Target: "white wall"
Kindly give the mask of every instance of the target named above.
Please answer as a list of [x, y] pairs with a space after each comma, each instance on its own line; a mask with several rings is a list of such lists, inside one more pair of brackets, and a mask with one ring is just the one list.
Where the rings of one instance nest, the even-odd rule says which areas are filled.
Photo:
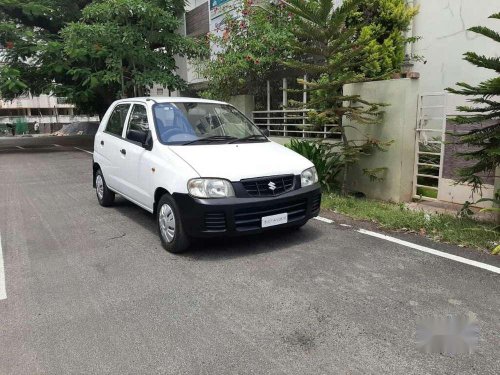
[[27, 96], [22, 96], [13, 100], [4, 100], [0, 99], [0, 108], [13, 108], [11, 109], [22, 108], [74, 108], [74, 105], [65, 103], [58, 103], [56, 97], [51, 95], [43, 95], [37, 96], [25, 95]]
[[[360, 158], [359, 162], [350, 167], [348, 177], [348, 187], [351, 191], [362, 192], [369, 198], [400, 202], [410, 201], [413, 193], [413, 178], [415, 155], [415, 140], [416, 108], [419, 89], [419, 80], [403, 79], [397, 79], [344, 85], [344, 95], [358, 95], [372, 103], [386, 103], [391, 105], [384, 108], [384, 115], [381, 124], [373, 125], [358, 125], [348, 119], [344, 119], [346, 125], [352, 125], [346, 129], [347, 138], [352, 140], [363, 139], [360, 134], [382, 141], [394, 141], [386, 152], [374, 151], [372, 155]], [[369, 169], [380, 168], [388, 168], [381, 177], [383, 181], [372, 181], [362, 172], [365, 168]]]
[[426, 63], [421, 62], [415, 63], [414, 70], [420, 73], [420, 86], [421, 92], [440, 92], [449, 87], [454, 87], [456, 82], [464, 82], [476, 84], [494, 76], [492, 70], [482, 69], [462, 60], [464, 52], [471, 51], [491, 56], [499, 56], [500, 52], [499, 45], [488, 38], [466, 30], [473, 26], [481, 25], [489, 27], [495, 30], [500, 30], [500, 21], [487, 18], [492, 14], [500, 11], [500, 0], [417, 0], [413, 2], [421, 8], [414, 21], [414, 35], [422, 37], [414, 46], [414, 53], [422, 56]]
[[211, 1], [209, 0], [187, 0], [185, 4], [185, 10], [186, 12], [190, 11], [208, 1]]

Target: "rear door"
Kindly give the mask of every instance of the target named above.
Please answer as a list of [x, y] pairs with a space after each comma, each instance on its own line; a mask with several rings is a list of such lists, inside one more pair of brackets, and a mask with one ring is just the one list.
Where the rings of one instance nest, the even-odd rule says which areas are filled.
[[125, 142], [122, 137], [125, 123], [131, 106], [131, 103], [123, 103], [115, 106], [111, 114], [104, 130], [97, 141], [98, 152], [104, 159], [101, 166], [107, 185], [112, 189], [118, 192], [122, 192], [122, 185], [120, 176], [123, 165], [123, 155], [121, 151]]
[[148, 119], [147, 110], [145, 105], [136, 103], [133, 106], [128, 117], [125, 135], [126, 142], [123, 147], [126, 153], [122, 156], [126, 162], [126, 168], [122, 168], [119, 172], [123, 187], [123, 193], [136, 203], [151, 209], [153, 204], [152, 179], [153, 168], [151, 151], [147, 150], [143, 147], [143, 143], [147, 135], [150, 128], [150, 123]]

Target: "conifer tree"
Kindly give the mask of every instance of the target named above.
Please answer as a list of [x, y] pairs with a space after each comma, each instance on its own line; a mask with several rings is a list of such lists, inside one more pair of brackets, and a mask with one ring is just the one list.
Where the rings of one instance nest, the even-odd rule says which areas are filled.
[[[493, 173], [500, 163], [500, 57], [489, 57], [472, 52], [466, 52], [463, 59], [479, 67], [489, 69], [496, 73], [495, 77], [475, 85], [462, 82], [457, 83], [458, 88], [448, 88], [448, 92], [468, 96], [467, 100], [471, 105], [457, 107], [459, 111], [464, 113], [452, 119], [459, 125], [474, 124], [472, 129], [455, 134], [456, 143], [464, 146], [467, 150], [457, 153], [473, 163], [459, 170], [459, 182], [472, 184], [474, 190], [478, 190], [483, 182], [481, 175]], [[483, 26], [476, 26], [468, 30], [482, 35], [500, 43], [500, 33]], [[500, 12], [490, 16], [489, 18], [500, 20]]]
[[[362, 133], [356, 142], [347, 138], [344, 117], [360, 125], [378, 124], [382, 111], [382, 104], [370, 103], [357, 95], [343, 95], [343, 86], [348, 83], [362, 82], [367, 79], [359, 67], [371, 59], [366, 48], [369, 40], [357, 38], [359, 28], [348, 25], [347, 20], [360, 5], [360, 0], [345, 1], [339, 6], [332, 0], [287, 0], [289, 11], [296, 16], [293, 32], [295, 38], [292, 44], [294, 53], [298, 58], [285, 62], [288, 67], [307, 73], [308, 80], [298, 80], [307, 88], [303, 89], [311, 95], [306, 107], [314, 109], [309, 114], [309, 119], [312, 124], [337, 124], [342, 139], [338, 145], [343, 155], [344, 173], [341, 191], [345, 193], [349, 165], [357, 161], [361, 155], [369, 153], [375, 149], [384, 150], [389, 143], [365, 137], [364, 141], [359, 142], [359, 138], [363, 138]], [[383, 167], [364, 171], [371, 179], [378, 179]]]

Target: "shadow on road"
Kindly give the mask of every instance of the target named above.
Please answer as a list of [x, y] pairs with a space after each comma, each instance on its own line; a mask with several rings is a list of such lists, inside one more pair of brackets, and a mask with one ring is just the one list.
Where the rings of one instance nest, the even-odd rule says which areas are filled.
[[20, 149], [14, 148], [10, 148], [0, 149], [0, 155], [13, 154], [41, 154], [69, 152], [78, 153], [82, 153], [82, 151], [71, 147], [52, 147], [46, 146], [48, 147], [37, 147]]
[[293, 247], [299, 245], [306, 247], [308, 242], [315, 241], [321, 236], [321, 232], [310, 225], [307, 225], [302, 228], [297, 230], [278, 229], [266, 233], [236, 237], [222, 238], [216, 238], [200, 240], [196, 240], [189, 251], [181, 255], [195, 260], [208, 261], [214, 261], [222, 259], [229, 259], [278, 251]]
[[[315, 241], [321, 236], [321, 231], [311, 225], [307, 225], [298, 230], [278, 229], [262, 234], [250, 235], [234, 237], [224, 237], [204, 239], [194, 239], [190, 248], [187, 252], [178, 255], [192, 260], [205, 261], [214, 261], [254, 255], [286, 249], [298, 245], [306, 247], [308, 242]], [[115, 209], [128, 218], [136, 223], [155, 236], [158, 236], [158, 233], [154, 216], [150, 213], [121, 197], [117, 196], [113, 209]]]
[[93, 150], [94, 137], [90, 136], [48, 136], [26, 137], [0, 137], [0, 150], [3, 154], [8, 153], [46, 152], [71, 151], [78, 151], [73, 148], [78, 147], [89, 151]]

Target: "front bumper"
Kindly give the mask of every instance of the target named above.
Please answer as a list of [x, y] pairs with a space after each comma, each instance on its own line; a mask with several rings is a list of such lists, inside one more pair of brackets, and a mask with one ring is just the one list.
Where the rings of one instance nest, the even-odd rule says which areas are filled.
[[[260, 198], [246, 198], [202, 199], [195, 198], [187, 194], [174, 193], [173, 196], [180, 210], [183, 227], [188, 235], [194, 237], [205, 237], [230, 236], [259, 233], [273, 229], [290, 227], [304, 224], [310, 219], [318, 215], [321, 201], [321, 192], [320, 187], [317, 184], [295, 190], [276, 197]], [[288, 223], [262, 229], [261, 222], [262, 217], [286, 212], [288, 216]]]

